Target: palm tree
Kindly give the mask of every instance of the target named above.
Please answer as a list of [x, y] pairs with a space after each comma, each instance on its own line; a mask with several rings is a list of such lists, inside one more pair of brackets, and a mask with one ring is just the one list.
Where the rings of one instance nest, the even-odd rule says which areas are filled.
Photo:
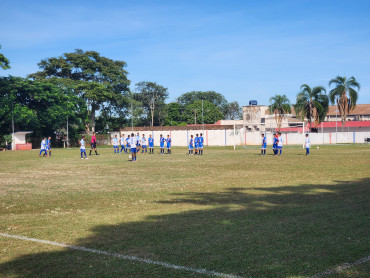
[[[341, 114], [342, 130], [346, 120], [346, 118], [349, 112], [355, 108], [358, 97], [358, 93], [355, 89], [360, 90], [360, 85], [353, 76], [348, 79], [345, 77], [337, 76], [336, 78], [329, 81], [329, 85], [330, 87], [333, 83], [336, 87], [330, 91], [329, 96], [330, 100], [332, 104], [336, 103], [339, 110], [340, 116]], [[347, 92], [349, 93], [349, 97], [347, 96]]]
[[279, 131], [280, 131], [282, 119], [286, 113], [291, 113], [290, 101], [289, 100], [286, 95], [278, 95], [278, 94], [273, 97], [271, 97], [269, 101], [270, 101], [269, 109], [271, 114], [273, 113], [275, 115], [275, 119], [277, 123]]
[[297, 115], [301, 115], [303, 121], [305, 116], [310, 124], [310, 128], [312, 131], [312, 122], [320, 123], [324, 120], [329, 107], [329, 97], [325, 94], [326, 92], [325, 88], [321, 86], [314, 87], [312, 88], [304, 83], [301, 87], [301, 91], [297, 94], [296, 104], [294, 105], [295, 111]]

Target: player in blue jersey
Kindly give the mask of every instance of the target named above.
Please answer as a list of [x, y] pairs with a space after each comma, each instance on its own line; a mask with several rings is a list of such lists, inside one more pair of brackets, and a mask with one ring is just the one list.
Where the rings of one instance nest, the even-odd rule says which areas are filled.
[[266, 155], [266, 149], [267, 145], [266, 138], [264, 134], [261, 135], [262, 139], [261, 154], [262, 155]]
[[166, 144], [167, 142], [166, 146], [167, 144], [166, 148], [167, 146], [167, 154], [171, 154], [171, 144], [172, 140], [169, 135], [167, 135]]
[[136, 144], [136, 155], [140, 153], [140, 150], [142, 146], [141, 138], [139, 134], [139, 132], [138, 132], [135, 138]]
[[121, 134], [120, 140], [121, 148], [120, 152], [122, 153], [123, 150], [125, 153], [127, 153], [126, 150], [125, 145], [126, 141], [125, 136], [124, 134]]
[[273, 136], [273, 151], [274, 155], [277, 155], [277, 144], [278, 140], [277, 138], [277, 134], [274, 133]]
[[309, 136], [307, 133], [305, 136], [305, 141], [306, 155], [309, 155], [310, 153], [310, 141]]
[[138, 148], [139, 147], [141, 146], [141, 138], [139, 132], [137, 132], [136, 139], [135, 137], [137, 144], [136, 142]]
[[40, 158], [42, 156], [40, 155], [44, 152], [43, 156], [48, 156], [46, 148], [47, 144], [46, 137], [41, 141], [41, 149], [39, 155]]
[[150, 133], [148, 140], [150, 154], [153, 154], [154, 152], [154, 139], [153, 139], [151, 134]]
[[49, 156], [51, 156], [51, 137], [49, 136], [46, 143], [46, 151], [49, 151]]
[[204, 140], [203, 135], [201, 132], [200, 135], [198, 138], [198, 139], [199, 155], [203, 155], [203, 148]]
[[189, 155], [193, 155], [193, 148], [194, 148], [193, 146], [194, 142], [193, 135], [191, 135], [191, 137], [189, 141], [189, 147], [188, 145]]
[[85, 159], [88, 159], [86, 153], [85, 138], [85, 136], [83, 136], [79, 143], [80, 147], [81, 159], [84, 159], [83, 154], [85, 157]]
[[160, 138], [160, 154], [164, 154], [164, 147], [165, 139], [162, 135], [161, 133]]
[[143, 135], [142, 133], [141, 141], [142, 149], [142, 153], [144, 153], [144, 150], [146, 154], [147, 152], [147, 140], [144, 133]]
[[119, 153], [118, 140], [117, 135], [115, 135], [115, 136], [112, 140], [113, 145], [114, 149], [114, 153]]
[[131, 135], [130, 143], [132, 162], [136, 162], [136, 157], [137, 145], [137, 141], [135, 136], [133, 132]]
[[194, 139], [194, 144], [195, 154], [198, 154], [199, 144], [199, 140], [198, 135], [197, 133]]
[[130, 151], [130, 140], [131, 142], [130, 133], [126, 139], [126, 150], [128, 154]]

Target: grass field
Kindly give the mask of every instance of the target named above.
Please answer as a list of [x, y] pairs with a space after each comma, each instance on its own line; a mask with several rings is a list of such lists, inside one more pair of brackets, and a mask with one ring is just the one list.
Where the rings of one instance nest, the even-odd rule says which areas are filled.
[[[269, 155], [261, 157], [258, 149], [207, 148], [204, 156], [187, 156], [185, 148], [174, 148], [171, 155], [138, 155], [138, 163], [129, 163], [127, 155], [114, 155], [112, 149], [100, 149], [101, 156], [91, 156], [89, 160], [80, 160], [78, 149], [64, 150], [53, 150], [52, 157], [38, 158], [38, 151], [0, 152], [0, 233], [52, 241], [195, 268], [247, 277], [309, 277], [345, 263], [351, 263], [370, 255], [370, 145], [344, 145], [340, 146], [321, 146], [306, 157], [302, 148], [286, 148], [280, 158]], [[202, 274], [65, 248], [0, 236], [0, 277], [209, 277]], [[324, 277], [366, 277], [370, 272], [369, 261]]]

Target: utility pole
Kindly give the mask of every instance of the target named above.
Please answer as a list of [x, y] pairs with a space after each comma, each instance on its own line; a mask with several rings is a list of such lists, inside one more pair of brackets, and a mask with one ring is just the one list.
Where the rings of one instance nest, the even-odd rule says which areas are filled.
[[67, 148], [69, 148], [69, 129], [68, 116], [67, 119]]
[[337, 113], [338, 111], [336, 106], [336, 108], [336, 145], [337, 143]]
[[132, 132], [133, 130], [133, 102], [131, 102], [131, 122]]
[[14, 150], [14, 137], [15, 139], [14, 132], [14, 100], [12, 103], [12, 150]]
[[204, 112], [203, 109], [204, 111], [203, 106], [203, 99], [202, 101], [202, 132], [204, 132]]

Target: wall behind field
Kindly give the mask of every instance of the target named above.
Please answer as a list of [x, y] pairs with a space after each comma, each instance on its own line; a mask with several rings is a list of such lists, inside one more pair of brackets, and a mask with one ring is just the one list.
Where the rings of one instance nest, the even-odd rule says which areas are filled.
[[[192, 134], [194, 138], [198, 134], [203, 133], [204, 141], [204, 146], [224, 146], [243, 145], [261, 145], [261, 133], [247, 131], [243, 128], [236, 128], [234, 136], [234, 129], [230, 129], [194, 130], [168, 130], [140, 131], [140, 137], [144, 133], [147, 139], [150, 133], [154, 139], [155, 146], [159, 146], [159, 140], [161, 133], [165, 139], [169, 134], [172, 141], [172, 146], [187, 146]], [[361, 132], [361, 131], [349, 131], [345, 132], [337, 132], [311, 133], [310, 138], [311, 144], [319, 145], [322, 144], [349, 143], [364, 143], [364, 139], [370, 137], [370, 131]], [[301, 133], [284, 133], [282, 134], [285, 145], [300, 145], [304, 143], [305, 139], [305, 134]], [[271, 132], [267, 132], [266, 135], [268, 145], [272, 145], [273, 135]], [[111, 132], [112, 139], [116, 133], [119, 138], [119, 132]], [[122, 132], [126, 138], [129, 133], [130, 132]]]

